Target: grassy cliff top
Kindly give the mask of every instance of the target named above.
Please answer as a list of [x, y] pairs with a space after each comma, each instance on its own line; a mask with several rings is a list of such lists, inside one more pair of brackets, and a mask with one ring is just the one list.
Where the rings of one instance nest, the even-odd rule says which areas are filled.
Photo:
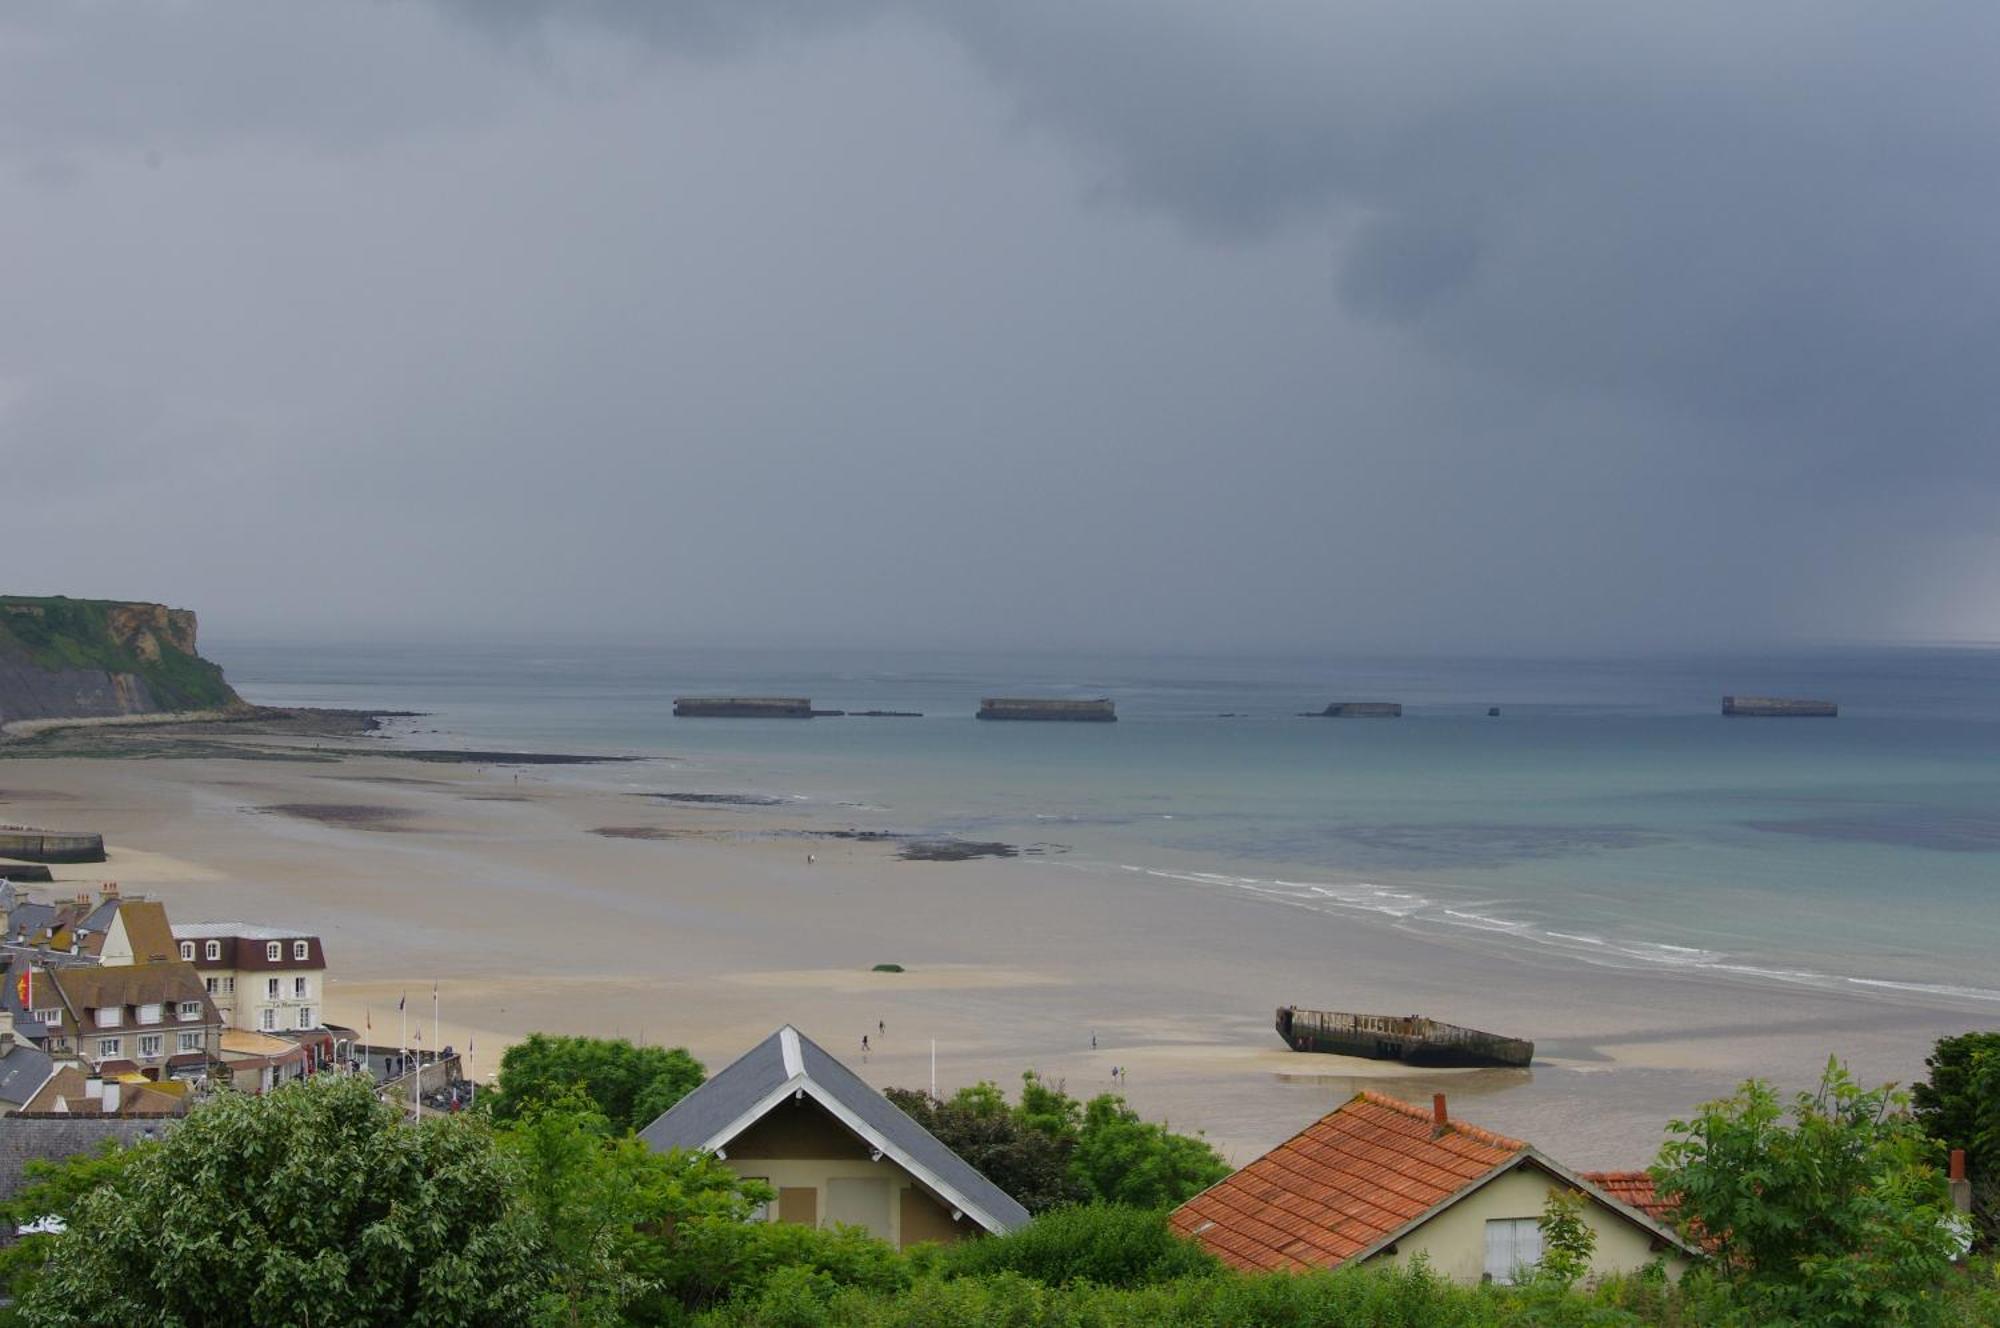
[[50, 672], [78, 670], [134, 675], [144, 680], [157, 703], [170, 710], [202, 710], [241, 704], [219, 667], [196, 654], [196, 621], [193, 612], [150, 603], [49, 597], [0, 595], [0, 658], [13, 657]]

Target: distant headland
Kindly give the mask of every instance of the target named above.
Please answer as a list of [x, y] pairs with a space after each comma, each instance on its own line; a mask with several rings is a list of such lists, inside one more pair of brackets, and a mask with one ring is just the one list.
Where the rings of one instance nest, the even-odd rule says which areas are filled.
[[239, 709], [244, 706], [218, 666], [198, 655], [195, 612], [154, 603], [0, 595], [0, 723], [25, 720], [74, 719]]

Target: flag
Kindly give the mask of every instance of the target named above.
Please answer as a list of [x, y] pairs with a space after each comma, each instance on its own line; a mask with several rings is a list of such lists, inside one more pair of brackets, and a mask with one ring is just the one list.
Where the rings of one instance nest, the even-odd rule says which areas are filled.
[[23, 971], [17, 981], [17, 996], [23, 1008], [24, 1013], [32, 1014], [32, 969], [24, 967]]
[[372, 1010], [365, 1010], [364, 1015], [364, 1019], [365, 1029], [372, 1032]]
[[406, 992], [399, 996], [398, 1007], [399, 1012], [404, 1011], [406, 1003], [407, 994]]

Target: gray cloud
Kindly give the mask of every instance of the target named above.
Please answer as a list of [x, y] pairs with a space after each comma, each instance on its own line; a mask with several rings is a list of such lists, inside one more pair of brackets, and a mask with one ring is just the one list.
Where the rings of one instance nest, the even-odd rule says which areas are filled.
[[1988, 247], [2000, 114], [1985, 65], [2000, 19], [1970, 4], [1894, 15], [1849, 5], [1684, 6], [1654, 15], [1553, 5], [1219, 6], [1084, 0], [653, 3], [441, 0], [286, 12], [245, 4], [22, 11], [0, 45], [0, 241], [22, 261], [0, 280], [17, 317], [0, 330], [0, 463], [65, 514], [92, 509], [127, 531], [147, 509], [189, 516], [133, 587], [135, 536], [13, 557], [25, 587], [214, 598], [247, 627], [300, 630], [337, 617], [408, 630], [500, 630], [526, 595], [551, 627], [632, 631], [635, 598], [676, 630], [730, 639], [1301, 645], [1717, 642], [1799, 635], [1995, 634], [1999, 268]]

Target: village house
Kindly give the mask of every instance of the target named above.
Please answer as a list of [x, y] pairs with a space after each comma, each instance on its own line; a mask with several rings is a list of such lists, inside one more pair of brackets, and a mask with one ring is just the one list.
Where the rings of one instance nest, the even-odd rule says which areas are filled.
[[322, 1005], [325, 959], [320, 938], [295, 931], [237, 922], [181, 924], [172, 929], [179, 957], [199, 970], [208, 994], [230, 1028], [266, 1034], [316, 1031], [323, 1027]]
[[43, 1050], [75, 1059], [98, 1077], [135, 1073], [152, 1080], [202, 1077], [218, 1055], [222, 1020], [191, 964], [173, 960], [113, 966], [85, 965], [33, 970], [24, 976], [47, 1034]]
[[1677, 1278], [1699, 1254], [1657, 1216], [1555, 1162], [1528, 1144], [1452, 1119], [1440, 1094], [1430, 1110], [1366, 1091], [1177, 1209], [1169, 1219], [1174, 1230], [1198, 1241], [1227, 1263], [1245, 1271], [1307, 1270], [1375, 1260], [1403, 1266], [1422, 1256], [1437, 1273], [1456, 1281], [1510, 1283], [1542, 1258], [1540, 1218], [1552, 1190], [1579, 1192], [1586, 1200], [1583, 1219], [1596, 1237], [1589, 1272], [1594, 1276], [1637, 1272], [1657, 1261], [1668, 1276]]
[[765, 1182], [777, 1193], [762, 1215], [763, 1220], [818, 1226], [854, 1225], [902, 1248], [923, 1241], [946, 1242], [1019, 1228], [1030, 1219], [1024, 1208], [809, 1038], [787, 1024], [699, 1087], [639, 1133], [654, 1150], [700, 1149], [724, 1161], [738, 1176]]

